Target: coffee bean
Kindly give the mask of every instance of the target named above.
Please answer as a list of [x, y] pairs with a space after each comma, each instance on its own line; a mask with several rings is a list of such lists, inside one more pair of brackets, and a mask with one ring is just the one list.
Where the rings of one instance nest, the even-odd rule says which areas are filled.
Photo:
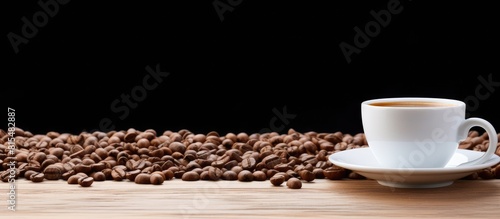
[[24, 178], [26, 179], [30, 179], [31, 175], [35, 174], [36, 173], [38, 172], [31, 170], [27, 170], [24, 174]]
[[200, 179], [200, 175], [196, 172], [192, 171], [187, 171], [189, 172], [185, 172], [182, 176], [181, 179], [184, 181], [196, 181]]
[[67, 181], [68, 184], [78, 184], [78, 180], [83, 177], [79, 175], [73, 175], [69, 177]]
[[116, 168], [113, 168], [111, 172], [111, 176], [113, 179], [113, 180], [117, 181], [121, 181], [125, 179], [126, 177], [126, 173], [124, 169], [123, 168], [119, 168], [115, 167]]
[[75, 175], [75, 171], [74, 170], [70, 170], [68, 171], [63, 173], [61, 177], [63, 180], [67, 181], [70, 176]]
[[351, 179], [366, 179], [366, 177], [356, 172], [350, 171], [348, 175], [348, 178]]
[[204, 170], [206, 171], [203, 171], [200, 175], [200, 180], [211, 180], [209, 176], [208, 171]]
[[338, 180], [342, 179], [346, 177], [346, 173], [345, 169], [340, 167], [334, 166], [333, 166], [324, 170], [323, 173], [325, 177], [331, 180]]
[[165, 180], [170, 180], [174, 178], [174, 173], [170, 170], [162, 170], [161, 172], [164, 174], [165, 178]]
[[232, 170], [228, 170], [228, 171], [223, 172], [222, 178], [225, 180], [234, 181], [232, 180], [237, 180], [238, 178], [238, 174], [237, 174], [233, 171]]
[[209, 167], [207, 173], [208, 171], [208, 176], [210, 180], [216, 181], [220, 179], [221, 178], [223, 174], [222, 170], [216, 167], [211, 167], [213, 166]]
[[232, 171], [236, 173], [236, 174], [240, 174], [238, 173], [240, 172], [244, 169], [240, 166], [234, 166], [234, 167], [230, 169]]
[[253, 181], [253, 177], [254, 179], [252, 172], [248, 170], [243, 170], [239, 173], [238, 174], [238, 180], [244, 182], [248, 182]]
[[165, 176], [160, 175], [162, 174], [156, 173], [152, 173], [150, 177], [150, 183], [154, 185], [158, 185], [162, 184], [165, 180]]
[[285, 180], [285, 176], [278, 174], [276, 174], [270, 178], [270, 182], [275, 186], [280, 186]]
[[141, 173], [141, 170], [135, 169], [137, 170], [133, 170], [126, 172], [126, 178], [130, 181], [135, 181], [135, 179], [137, 176], [137, 175]]
[[[10, 171], [6, 170], [1, 173], [0, 177], [3, 183], [4, 182], [9, 182], [10, 176]], [[36, 171], [35, 174], [37, 173]]]
[[265, 172], [257, 170], [258, 171], [255, 171], [251, 174], [253, 174], [253, 179], [256, 181], [263, 181], [267, 180], [267, 176]]
[[256, 161], [253, 157], [248, 157], [250, 158], [243, 159], [241, 162], [241, 167], [245, 170], [253, 171], [255, 167], [257, 162]]
[[312, 171], [314, 174], [316, 179], [323, 179], [325, 178], [324, 171], [322, 168], [316, 168]]
[[83, 187], [88, 187], [92, 185], [94, 181], [95, 180], [91, 177], [87, 176], [88, 177], [82, 177], [78, 179], [78, 184]]
[[313, 181], [315, 178], [315, 174], [312, 172], [308, 170], [305, 169], [301, 171], [300, 172], [299, 174], [301, 179], [306, 181], [309, 182]]
[[53, 164], [51, 164], [45, 168], [43, 172], [44, 174], [45, 179], [50, 180], [57, 180], [61, 178], [62, 176], [62, 168], [57, 165]]
[[281, 163], [281, 159], [276, 155], [275, 154], [271, 154], [271, 155], [265, 157], [262, 161], [268, 169], [273, 169], [275, 165]]
[[134, 182], [137, 184], [150, 184], [151, 182], [151, 174], [145, 173], [140, 173], [135, 177]]
[[103, 172], [106, 178], [106, 180], [113, 180], [113, 178], [111, 174], [112, 173], [112, 169], [108, 168], [104, 169], [100, 172]]
[[297, 178], [291, 178], [287, 180], [286, 184], [288, 188], [293, 189], [298, 189], [302, 188], [302, 182]]
[[39, 172], [38, 173], [32, 174], [30, 178], [32, 182], [42, 182], [45, 178], [44, 174]]
[[101, 171], [106, 168], [106, 164], [101, 162], [97, 163], [91, 164], [91, 171], [97, 172]]
[[86, 165], [82, 163], [78, 163], [80, 164], [75, 165], [73, 169], [76, 171], [74, 172], [80, 173], [78, 172], [86, 173], [90, 173], [92, 170], [92, 166], [90, 165]]
[[105, 181], [106, 179], [106, 177], [103, 172], [94, 172], [90, 174], [90, 178], [91, 177], [96, 181]]

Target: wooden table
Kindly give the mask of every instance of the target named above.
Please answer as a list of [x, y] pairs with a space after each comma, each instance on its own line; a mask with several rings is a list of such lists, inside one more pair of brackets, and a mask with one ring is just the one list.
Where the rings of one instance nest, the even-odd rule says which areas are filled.
[[[285, 186], [275, 187], [268, 181], [259, 182], [219, 181], [199, 181], [189, 182], [178, 179], [166, 181], [161, 185], [142, 185], [127, 181], [110, 181], [94, 182], [90, 188], [67, 184], [64, 180], [35, 183], [22, 179], [15, 181], [17, 197], [16, 212], [8, 211], [6, 201], [1, 201], [2, 208], [0, 218], [63, 218], [67, 219], [90, 218], [132, 218], [136, 219], [143, 218], [381, 218], [396, 217], [413, 218], [417, 217], [436, 218], [500, 218], [500, 179], [484, 180], [459, 180], [447, 187], [428, 189], [398, 189], [382, 186], [373, 180], [339, 180], [317, 179], [309, 183], [304, 183], [301, 189], [290, 189]], [[0, 183], [0, 189], [3, 199], [8, 200], [9, 183]]]

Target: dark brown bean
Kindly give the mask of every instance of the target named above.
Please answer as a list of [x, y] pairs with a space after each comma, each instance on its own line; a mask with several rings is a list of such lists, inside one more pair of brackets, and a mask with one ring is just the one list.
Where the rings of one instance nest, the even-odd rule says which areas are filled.
[[276, 174], [274, 175], [270, 178], [270, 182], [275, 186], [280, 186], [285, 180], [285, 176], [284, 176], [280, 174]]
[[63, 173], [62, 167], [59, 166], [54, 164], [51, 164], [45, 168], [43, 172], [44, 174], [45, 179], [50, 180], [57, 180], [62, 178], [62, 171]]
[[38, 172], [31, 170], [27, 170], [24, 174], [24, 178], [30, 180], [31, 175], [35, 174], [36, 173]]
[[242, 182], [248, 182], [253, 181], [253, 177], [254, 179], [252, 172], [248, 170], [243, 170], [239, 173], [238, 174], [238, 180]]
[[325, 177], [331, 180], [337, 180], [342, 179], [346, 177], [346, 170], [343, 168], [335, 166], [333, 166], [324, 170], [323, 173]]
[[137, 184], [150, 184], [151, 182], [151, 175], [147, 173], [140, 173], [135, 177], [134, 182]]
[[126, 177], [126, 173], [124, 169], [122, 168], [118, 168], [116, 167], [112, 169], [111, 175], [113, 179], [113, 180], [117, 181], [121, 181], [125, 179]]
[[103, 172], [93, 172], [90, 174], [90, 178], [91, 177], [96, 181], [105, 181], [106, 179], [106, 177]]
[[162, 175], [158, 173], [152, 173], [150, 177], [150, 183], [154, 185], [158, 185], [162, 184], [165, 180], [165, 176]]
[[42, 182], [45, 178], [44, 174], [42, 173], [34, 173], [36, 174], [32, 174], [30, 178], [32, 182]]
[[248, 157], [250, 158], [246, 158], [241, 161], [241, 167], [245, 170], [253, 171], [255, 167], [257, 162], [256, 161], [253, 157]]
[[256, 181], [263, 181], [267, 180], [267, 176], [265, 172], [257, 170], [258, 171], [255, 171], [251, 174], [253, 174], [253, 179]]
[[232, 170], [228, 170], [228, 171], [223, 172], [222, 178], [225, 180], [231, 180], [229, 181], [237, 180], [238, 178], [238, 174], [237, 174], [233, 171]]
[[78, 179], [78, 184], [83, 187], [88, 187], [92, 185], [94, 181], [95, 180], [91, 177], [87, 176], [88, 177], [82, 177]]
[[196, 181], [200, 179], [200, 175], [196, 172], [192, 171], [187, 171], [189, 172], [185, 172], [182, 176], [181, 179], [184, 181]]
[[69, 177], [67, 181], [68, 184], [78, 184], [78, 180], [83, 177], [79, 175], [73, 175]]
[[215, 181], [219, 180], [222, 176], [223, 173], [222, 170], [216, 167], [214, 167], [210, 166], [208, 169], [208, 175], [209, 179]]
[[309, 182], [313, 181], [315, 178], [315, 174], [312, 172], [308, 170], [305, 169], [299, 172], [299, 174], [301, 179], [306, 181]]
[[286, 184], [288, 188], [293, 189], [298, 189], [302, 188], [302, 182], [297, 178], [291, 178], [287, 180]]

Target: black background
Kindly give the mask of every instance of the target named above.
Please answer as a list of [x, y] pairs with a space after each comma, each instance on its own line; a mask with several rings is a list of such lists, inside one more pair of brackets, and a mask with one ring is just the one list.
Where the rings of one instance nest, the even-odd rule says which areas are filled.
[[[401, 0], [402, 13], [392, 15], [389, 24], [380, 31], [359, 54], [352, 54], [349, 64], [338, 45], [343, 42], [353, 45], [356, 26], [363, 30], [366, 24], [374, 20], [369, 11], [386, 10], [388, 1], [243, 1], [210, 0], [206, 1], [94, 1], [70, 1], [59, 8], [26, 44], [20, 44], [17, 54], [7, 36], [11, 33], [22, 36], [23, 17], [30, 19], [43, 8], [35, 1], [2, 1], [2, 93], [5, 106], [16, 109], [16, 126], [35, 133], [53, 131], [77, 133], [84, 131], [103, 130], [99, 123], [104, 118], [109, 118], [115, 130], [134, 128], [141, 130], [152, 128], [158, 131], [188, 129], [199, 134], [214, 131], [225, 133], [274, 131], [285, 132], [290, 128], [303, 132], [309, 131], [328, 132], [340, 131], [354, 134], [362, 131], [360, 116], [360, 102], [366, 99], [396, 96], [421, 96], [444, 97], [467, 101], [468, 115], [487, 119], [500, 130], [500, 86], [496, 85], [488, 90], [479, 82], [480, 77], [500, 83], [498, 72], [499, 35], [495, 33], [500, 20], [498, 10], [491, 1], [457, 2]], [[145, 98], [121, 120], [122, 113], [111, 109], [112, 102], [139, 87], [147, 74], [146, 65], [155, 69], [158, 64], [161, 71], [171, 73], [156, 88], [148, 91]], [[233, 10], [223, 12], [221, 21], [213, 2], [222, 2]], [[280, 120], [276, 112], [288, 112], [287, 120]], [[477, 87], [483, 86], [479, 91], [490, 96], [478, 99]]]

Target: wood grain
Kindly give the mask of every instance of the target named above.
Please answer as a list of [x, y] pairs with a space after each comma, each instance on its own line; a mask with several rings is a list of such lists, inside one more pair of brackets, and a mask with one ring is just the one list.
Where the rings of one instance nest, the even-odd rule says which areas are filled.
[[[33, 183], [24, 179], [15, 181], [17, 198], [16, 212], [8, 211], [6, 201], [2, 201], [2, 209], [0, 218], [68, 218], [72, 219], [85, 218], [233, 218], [383, 218], [393, 217], [412, 218], [418, 217], [435, 218], [498, 218], [500, 214], [500, 179], [484, 180], [459, 180], [447, 187], [428, 189], [398, 189], [382, 186], [373, 180], [337, 180], [317, 179], [309, 183], [305, 182], [301, 189], [292, 190], [285, 186], [273, 187], [269, 181], [257, 182], [222, 181], [200, 181], [188, 182], [177, 179], [166, 181], [161, 185], [141, 185], [126, 181], [112, 181], [94, 182], [91, 187], [82, 187], [68, 184], [64, 181], [45, 181], [41, 183]], [[5, 200], [8, 200], [9, 183], [0, 183], [0, 192]]]

